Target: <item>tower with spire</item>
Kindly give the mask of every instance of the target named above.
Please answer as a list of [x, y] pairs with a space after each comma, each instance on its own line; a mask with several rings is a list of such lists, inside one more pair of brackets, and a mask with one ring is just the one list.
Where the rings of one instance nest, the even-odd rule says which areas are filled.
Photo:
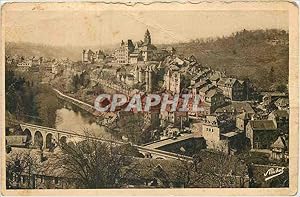
[[151, 43], [151, 36], [149, 30], [147, 29], [144, 36], [144, 45], [150, 45]]

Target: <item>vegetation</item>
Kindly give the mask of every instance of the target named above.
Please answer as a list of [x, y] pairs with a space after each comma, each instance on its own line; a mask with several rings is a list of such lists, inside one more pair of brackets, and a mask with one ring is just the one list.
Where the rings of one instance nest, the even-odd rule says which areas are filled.
[[96, 188], [113, 188], [118, 187], [118, 180], [120, 177], [121, 168], [125, 166], [130, 164], [131, 160], [130, 158], [123, 154], [125, 152], [118, 147], [112, 144], [97, 141], [92, 139], [87, 136], [84, 140], [76, 143], [74, 142], [65, 143], [60, 146], [62, 153], [58, 155], [57, 160], [58, 160], [57, 165], [62, 167], [66, 174], [79, 180], [83, 188], [95, 189]]
[[[33, 181], [35, 177], [34, 173], [39, 173], [37, 166], [38, 167], [40, 160], [40, 159], [38, 155], [33, 155], [31, 150], [23, 150], [18, 152], [17, 151], [10, 154], [8, 158], [6, 160], [6, 187], [10, 189], [15, 188], [13, 189], [23, 188], [21, 187], [31, 188], [35, 188], [34, 181]], [[26, 186], [21, 186], [21, 176], [25, 174], [27, 174], [28, 177], [30, 181], [28, 181]]]
[[[289, 33], [283, 30], [270, 29], [268, 30], [255, 30], [251, 31], [245, 30], [234, 33], [228, 37], [203, 39], [196, 39], [186, 43], [180, 43], [171, 45], [177, 50], [178, 55], [182, 54], [183, 56], [188, 57], [194, 55], [203, 66], [207, 65], [217, 70], [225, 71], [228, 76], [235, 76], [244, 79], [249, 78], [259, 90], [275, 90], [278, 85], [282, 84], [286, 85], [288, 83], [289, 59], [289, 48], [288, 41]], [[166, 45], [162, 45], [161, 47], [166, 47]]]
[[119, 128], [119, 135], [124, 136], [129, 139], [132, 143], [137, 144], [143, 144], [149, 142], [151, 139], [151, 134], [147, 129], [147, 125], [144, 119], [143, 114], [139, 113], [124, 112], [120, 119], [117, 123], [117, 127]]
[[53, 126], [55, 122], [56, 111], [58, 107], [58, 102], [57, 98], [51, 88], [46, 85], [39, 84], [29, 79], [24, 78], [17, 75], [12, 71], [5, 71], [5, 97], [6, 101], [5, 103], [6, 107], [6, 111], [13, 115], [16, 119], [21, 121], [32, 122], [41, 124], [45, 126]]
[[89, 76], [87, 72], [82, 72], [81, 74], [77, 74], [72, 77], [72, 79], [71, 88], [73, 92], [77, 92], [81, 87], [87, 87], [89, 85], [90, 81]]
[[188, 161], [184, 160], [180, 160], [181, 164], [177, 167], [178, 169], [176, 170], [178, 179], [184, 180], [184, 187], [214, 187], [221, 188], [242, 187], [246, 187], [247, 179], [246, 177], [247, 173], [247, 167], [244, 162], [235, 156], [225, 154], [221, 152], [211, 152], [204, 150], [206, 151], [201, 151], [193, 156], [193, 162]]

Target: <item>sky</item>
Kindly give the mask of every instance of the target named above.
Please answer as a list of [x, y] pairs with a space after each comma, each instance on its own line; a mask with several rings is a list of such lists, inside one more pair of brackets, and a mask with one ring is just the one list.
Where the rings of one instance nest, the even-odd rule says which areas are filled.
[[118, 11], [47, 11], [14, 11], [6, 12], [5, 19], [5, 40], [11, 42], [27, 42], [59, 46], [91, 46], [95, 45], [106, 46], [118, 44], [121, 40], [132, 39], [135, 41], [142, 40], [146, 29], [149, 29], [154, 44], [165, 44], [188, 41], [192, 39], [222, 36], [230, 35], [231, 33], [245, 29], [250, 30], [275, 28], [288, 30], [288, 12], [284, 11], [185, 11], [181, 10], [177, 11], [140, 11], [138, 12]]

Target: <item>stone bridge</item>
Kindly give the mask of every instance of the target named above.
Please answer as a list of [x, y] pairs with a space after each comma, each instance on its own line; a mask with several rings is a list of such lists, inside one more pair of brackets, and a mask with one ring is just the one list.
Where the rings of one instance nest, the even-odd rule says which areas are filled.
[[[57, 129], [26, 123], [20, 123], [20, 125], [24, 135], [27, 135], [30, 143], [34, 146], [44, 149], [50, 148], [52, 144], [58, 144], [67, 142], [67, 139], [76, 137], [80, 139], [86, 138], [86, 135], [76, 133], [72, 131], [57, 130]], [[173, 153], [156, 149], [153, 149], [136, 145], [132, 145], [139, 150], [139, 152], [143, 154], [145, 158], [162, 159], [179, 159], [192, 160], [192, 158], [187, 156], [180, 155]], [[102, 142], [112, 143], [110, 144], [118, 145], [127, 144], [124, 142], [94, 137], [88, 137]]]
[[[59, 130], [52, 128], [26, 123], [21, 123], [20, 125], [22, 130], [24, 134], [28, 136], [28, 140], [30, 141], [33, 146], [39, 147], [43, 149], [50, 148], [50, 147], [52, 143], [57, 144], [64, 143], [70, 138], [86, 138], [86, 135], [75, 133], [77, 132], [69, 131]], [[93, 137], [88, 137], [91, 138], [95, 138], [96, 140], [113, 143], [114, 144], [123, 144], [122, 142], [99, 138]]]

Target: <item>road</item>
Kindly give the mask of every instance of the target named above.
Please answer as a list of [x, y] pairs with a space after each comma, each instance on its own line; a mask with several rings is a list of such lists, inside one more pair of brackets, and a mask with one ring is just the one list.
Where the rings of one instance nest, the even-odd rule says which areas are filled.
[[170, 138], [168, 139], [163, 140], [156, 142], [150, 143], [152, 144], [147, 144], [144, 146], [143, 146], [144, 148], [153, 149], [159, 149], [157, 148], [161, 147], [171, 144], [186, 140], [192, 138], [194, 138], [195, 137], [193, 133], [189, 134], [184, 134], [181, 136], [179, 136], [175, 139]]

